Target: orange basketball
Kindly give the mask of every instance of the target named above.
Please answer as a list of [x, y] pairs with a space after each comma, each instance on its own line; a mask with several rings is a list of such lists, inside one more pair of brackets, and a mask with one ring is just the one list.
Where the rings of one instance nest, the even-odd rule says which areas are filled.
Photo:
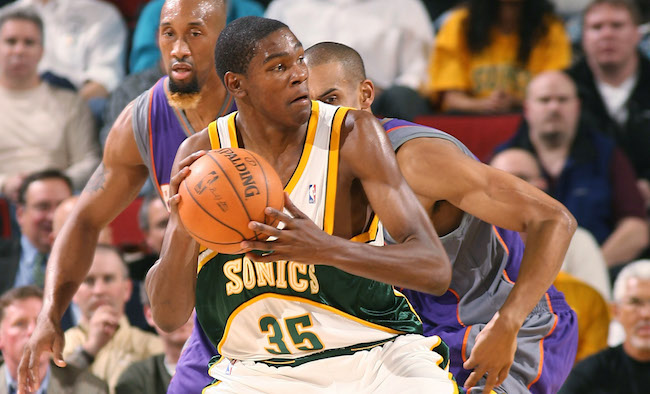
[[219, 150], [213, 150], [196, 160], [190, 167], [191, 172], [179, 187], [180, 202], [178, 208], [181, 221], [187, 230], [197, 242], [219, 253], [234, 254], [241, 252], [239, 243], [245, 240], [263, 240], [267, 237], [248, 228], [249, 221], [255, 221], [274, 225], [264, 213], [264, 209], [268, 206], [281, 210], [283, 206], [283, 187], [279, 177], [271, 165], [258, 155], [248, 150], [237, 148], [224, 148]]

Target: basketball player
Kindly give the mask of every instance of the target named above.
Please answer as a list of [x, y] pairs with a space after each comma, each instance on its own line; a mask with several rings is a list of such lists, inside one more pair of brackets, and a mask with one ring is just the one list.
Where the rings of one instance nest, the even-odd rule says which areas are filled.
[[[170, 185], [171, 214], [160, 259], [148, 273], [146, 284], [156, 323], [169, 331], [181, 325], [195, 306], [201, 324], [221, 356], [216, 357], [208, 372], [217, 380], [204, 393], [311, 392], [344, 392], [383, 393], [408, 392], [454, 393], [459, 390], [444, 368], [445, 358], [434, 351], [442, 346], [440, 338], [420, 336], [421, 324], [404, 297], [385, 282], [436, 294], [445, 293], [452, 269], [427, 215], [400, 174], [391, 147], [380, 125], [371, 114], [309, 101], [306, 70], [301, 43], [283, 23], [271, 19], [248, 17], [232, 21], [223, 31], [216, 45], [218, 73], [237, 102], [238, 112], [218, 119], [205, 131], [187, 139], [179, 148]], [[260, 154], [276, 169], [285, 187], [285, 213], [267, 207], [267, 215], [284, 223], [282, 230], [252, 221], [249, 228], [276, 238], [273, 242], [243, 241], [242, 249], [268, 251], [262, 254], [221, 255], [209, 250], [199, 253], [199, 246], [184, 229], [177, 214], [178, 185], [189, 173], [188, 165], [210, 148], [242, 147]], [[379, 215], [397, 243], [383, 248]]]
[[[395, 150], [401, 171], [428, 213], [452, 262], [452, 281], [448, 291], [440, 297], [410, 290], [403, 291], [421, 317], [426, 335], [439, 335], [450, 347], [451, 373], [473, 393], [494, 391], [500, 393], [556, 393], [571, 369], [577, 347], [577, 319], [562, 297], [551, 285], [559, 269], [575, 227], [575, 221], [562, 205], [526, 182], [480, 163], [463, 144], [451, 136], [438, 130], [396, 119], [382, 119], [382, 123]], [[372, 82], [366, 79], [362, 59], [356, 51], [344, 45], [330, 42], [317, 44], [305, 51], [305, 58], [310, 72], [309, 85], [311, 98], [336, 105], [344, 105], [369, 111], [374, 95]], [[517, 231], [527, 231], [526, 252]]]
[[[113, 126], [106, 144], [103, 160], [81, 195], [78, 203], [56, 241], [49, 261], [44, 306], [33, 334], [23, 356], [19, 370], [19, 383], [21, 392], [38, 383], [33, 381], [33, 376], [39, 376], [37, 361], [43, 352], [53, 352], [55, 363], [64, 365], [61, 355], [63, 340], [59, 322], [61, 316], [89, 269], [99, 232], [136, 197], [148, 175], [152, 177], [161, 195], [166, 196], [172, 162], [178, 146], [186, 137], [206, 127], [210, 122], [232, 110], [233, 100], [222, 84], [215, 70], [214, 46], [226, 19], [226, 6], [223, 0], [168, 0], [162, 8], [159, 35], [159, 44], [168, 76], [161, 79], [154, 87], [137, 98], [126, 107]], [[175, 392], [172, 384], [169, 392]]]

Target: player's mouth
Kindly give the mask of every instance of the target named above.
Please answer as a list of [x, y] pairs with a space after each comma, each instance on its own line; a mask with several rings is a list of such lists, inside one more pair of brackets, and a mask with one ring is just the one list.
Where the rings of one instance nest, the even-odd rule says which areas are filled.
[[177, 63], [173, 65], [172, 64], [171, 70], [172, 76], [173, 76], [175, 80], [181, 80], [186, 79], [190, 77], [192, 73], [192, 67], [190, 64], [186, 63]]
[[308, 104], [310, 101], [309, 97], [307, 94], [303, 94], [303, 95], [298, 96], [291, 101], [290, 104]]

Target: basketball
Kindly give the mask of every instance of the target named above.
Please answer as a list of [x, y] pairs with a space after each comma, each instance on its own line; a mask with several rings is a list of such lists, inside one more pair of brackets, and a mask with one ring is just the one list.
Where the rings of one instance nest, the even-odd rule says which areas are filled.
[[220, 253], [227, 254], [241, 253], [240, 243], [244, 240], [264, 240], [268, 236], [256, 232], [248, 228], [249, 221], [255, 221], [272, 225], [277, 225], [263, 213], [267, 205], [282, 211], [283, 205], [283, 187], [279, 177], [271, 165], [258, 155], [248, 150], [237, 148], [224, 148], [219, 150], [211, 150], [190, 165], [191, 173], [179, 184], [179, 194], [181, 198], [178, 208], [181, 221], [188, 232], [200, 244]]

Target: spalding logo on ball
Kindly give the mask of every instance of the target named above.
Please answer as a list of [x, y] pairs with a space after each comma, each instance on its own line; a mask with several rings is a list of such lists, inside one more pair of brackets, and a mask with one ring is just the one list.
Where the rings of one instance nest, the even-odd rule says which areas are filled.
[[215, 251], [225, 254], [236, 254], [241, 252], [240, 243], [244, 240], [265, 240], [267, 235], [258, 233], [248, 228], [249, 221], [256, 221], [273, 225], [277, 225], [263, 213], [267, 206], [282, 210], [283, 206], [283, 187], [278, 175], [270, 164], [254, 152], [238, 148], [224, 148], [210, 151], [190, 165], [191, 173], [180, 183], [179, 190], [181, 200], [178, 207], [181, 220], [185, 228], [197, 242]]

